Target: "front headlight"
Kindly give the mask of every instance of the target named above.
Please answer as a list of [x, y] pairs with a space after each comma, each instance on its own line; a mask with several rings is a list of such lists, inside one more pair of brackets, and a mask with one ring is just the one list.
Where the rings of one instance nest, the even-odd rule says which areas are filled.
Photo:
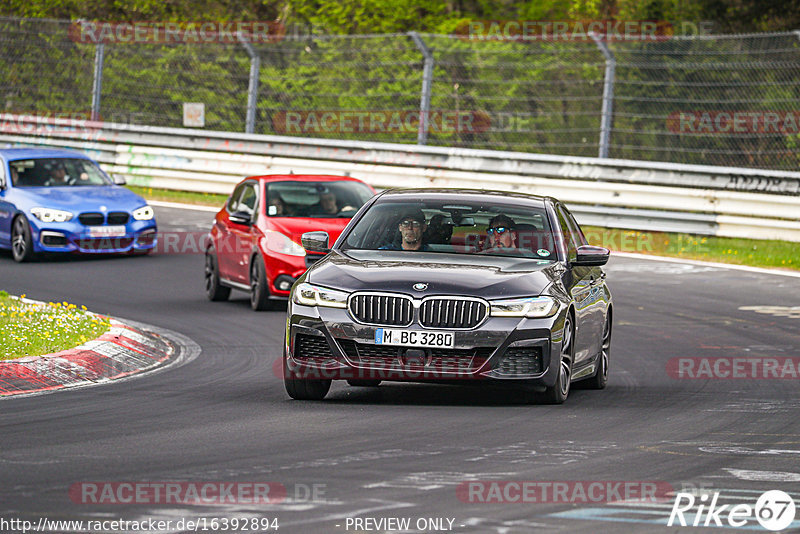
[[302, 257], [306, 256], [306, 252], [304, 248], [283, 234], [275, 231], [267, 230], [265, 233], [265, 237], [267, 244], [267, 249], [276, 253]]
[[54, 222], [64, 222], [68, 221], [73, 217], [73, 213], [66, 211], [48, 208], [38, 207], [31, 208], [31, 213], [37, 218], [43, 222], [47, 223]]
[[292, 299], [294, 303], [308, 306], [317, 306], [339, 308], [345, 308], [349, 294], [343, 291], [317, 286], [307, 283], [301, 283], [294, 288], [292, 295]]
[[152, 207], [148, 205], [146, 205], [133, 211], [133, 219], [141, 221], [150, 220], [154, 218], [154, 211]]
[[491, 301], [491, 316], [519, 317], [538, 318], [553, 316], [558, 309], [558, 303], [554, 298], [547, 296]]

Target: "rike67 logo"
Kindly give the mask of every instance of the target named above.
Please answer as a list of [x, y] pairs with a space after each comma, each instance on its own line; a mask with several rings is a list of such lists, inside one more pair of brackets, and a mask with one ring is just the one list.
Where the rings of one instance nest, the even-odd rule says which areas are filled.
[[706, 493], [699, 496], [689, 493], [677, 492], [667, 526], [718, 527], [728, 526], [753, 528], [752, 522], [755, 520], [764, 528], [771, 531], [780, 531], [785, 529], [793, 523], [796, 514], [795, 503], [790, 495], [780, 490], [772, 490], [761, 494], [754, 505], [743, 503], [733, 505], [729, 504], [719, 504], [720, 492], [715, 492], [710, 495]]

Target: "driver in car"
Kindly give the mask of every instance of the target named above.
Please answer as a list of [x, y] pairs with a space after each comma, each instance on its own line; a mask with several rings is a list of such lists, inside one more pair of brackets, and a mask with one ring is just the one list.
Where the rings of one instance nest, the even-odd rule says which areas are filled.
[[337, 214], [339, 210], [338, 205], [337, 199], [334, 193], [329, 191], [321, 194], [319, 198], [319, 204], [322, 212], [326, 214], [333, 215]]
[[52, 167], [50, 171], [49, 184], [53, 186], [68, 185], [69, 181], [69, 177], [66, 172], [66, 169], [63, 163], [59, 162]]
[[401, 236], [401, 240], [399, 244], [395, 242], [379, 248], [383, 250], [426, 251], [430, 249], [423, 239], [423, 235], [427, 227], [424, 213], [418, 209], [406, 212], [399, 218], [398, 229]]

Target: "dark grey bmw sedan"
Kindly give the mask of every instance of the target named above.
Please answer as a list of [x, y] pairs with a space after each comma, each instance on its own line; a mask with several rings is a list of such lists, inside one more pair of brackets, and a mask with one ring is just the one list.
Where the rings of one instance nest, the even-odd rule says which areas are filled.
[[564, 403], [574, 382], [581, 381], [590, 388], [603, 389], [607, 383], [612, 324], [612, 300], [601, 266], [608, 262], [609, 249], [589, 245], [570, 211], [557, 199], [508, 192], [444, 189], [415, 189], [385, 191], [366, 203], [330, 248], [325, 232], [304, 233], [302, 245], [310, 251], [328, 253], [295, 282], [289, 299], [283, 360], [284, 384], [293, 399], [320, 400], [328, 393], [332, 380], [347, 380], [351, 386], [374, 387], [384, 381], [463, 383], [509, 383], [533, 391], [532, 398], [551, 403]]

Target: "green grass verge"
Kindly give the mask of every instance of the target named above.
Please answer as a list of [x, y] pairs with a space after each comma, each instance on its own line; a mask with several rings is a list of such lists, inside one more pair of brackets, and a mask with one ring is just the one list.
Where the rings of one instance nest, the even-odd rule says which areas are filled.
[[135, 193], [149, 200], [155, 200], [184, 203], [188, 204], [212, 206], [221, 208], [229, 196], [225, 195], [212, 193], [204, 193], [159, 189], [137, 186], [127, 185], [126, 187]]
[[[770, 240], [757, 240], [737, 238], [730, 238], [674, 233], [637, 231], [587, 226], [583, 228], [588, 240], [591, 244], [604, 246], [615, 251], [647, 254], [769, 268], [780, 268], [800, 270], [800, 243]], [[205, 193], [197, 193], [129, 186], [130, 189], [148, 199], [206, 205], [221, 207], [227, 199], [225, 195]]]
[[85, 307], [79, 307], [65, 302], [59, 303], [36, 304], [26, 303], [4, 291], [0, 291], [0, 360], [6, 360], [29, 356], [38, 356], [57, 352], [75, 347], [87, 341], [97, 338], [110, 328], [110, 321], [87, 312]]
[[707, 236], [677, 233], [636, 231], [595, 227], [583, 227], [584, 232], [590, 244], [603, 246], [616, 251], [638, 253], [672, 257], [768, 268], [779, 268], [800, 270], [800, 243], [772, 240], [760, 240]]

